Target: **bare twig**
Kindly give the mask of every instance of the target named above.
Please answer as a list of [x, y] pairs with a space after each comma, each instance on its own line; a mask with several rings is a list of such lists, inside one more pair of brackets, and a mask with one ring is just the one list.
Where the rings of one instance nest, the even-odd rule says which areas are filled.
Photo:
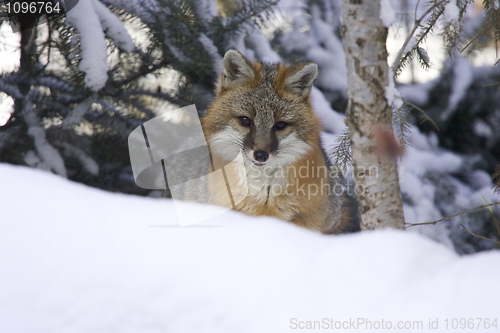
[[418, 0], [416, 5], [415, 7], [414, 20], [417, 21], [417, 13], [420, 2], [420, 0]]
[[435, 122], [427, 115], [425, 111], [420, 108], [416, 105], [406, 100], [404, 100], [404, 102], [422, 113], [424, 117], [425, 118], [430, 121], [437, 130], [438, 132], [439, 130], [439, 128]]
[[[494, 214], [490, 206], [489, 208], [488, 208], [490, 212], [499, 237], [500, 240], [500, 225]], [[484, 196], [483, 195], [482, 200], [486, 205], [487, 203], [487, 202]], [[500, 174], [500, 165], [497, 166], [497, 172], [498, 170]], [[493, 176], [494, 180], [495, 178], [495, 173]]]
[[416, 223], [406, 223], [406, 227], [410, 227], [420, 225], [434, 225], [438, 223], [439, 222], [450, 219], [457, 216], [464, 214], [484, 208], [500, 204], [500, 201], [493, 203], [484, 205], [477, 207], [455, 214], [451, 216], [445, 217], [441, 219], [432, 222]]
[[488, 27], [487, 26], [483, 26], [479, 31], [475, 37], [466, 45], [461, 49], [460, 53], [461, 53], [466, 49], [475, 41], [485, 33]]
[[463, 225], [462, 223], [461, 226], [465, 229], [471, 234], [476, 237], [482, 239], [493, 242], [497, 244], [500, 244], [500, 242], [498, 241], [496, 241], [486, 237], [478, 235], [474, 233]]

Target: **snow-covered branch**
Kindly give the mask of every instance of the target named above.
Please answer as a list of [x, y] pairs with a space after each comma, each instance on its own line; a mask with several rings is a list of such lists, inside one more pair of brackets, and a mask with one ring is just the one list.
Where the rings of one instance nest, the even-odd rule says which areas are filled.
[[30, 94], [27, 95], [25, 99], [22, 112], [25, 121], [28, 127], [27, 133], [33, 138], [36, 150], [39, 156], [45, 165], [49, 166], [52, 171], [64, 177], [67, 177], [66, 167], [65, 169], [64, 161], [59, 153], [47, 140], [45, 131], [41, 124], [41, 122], [34, 109]]

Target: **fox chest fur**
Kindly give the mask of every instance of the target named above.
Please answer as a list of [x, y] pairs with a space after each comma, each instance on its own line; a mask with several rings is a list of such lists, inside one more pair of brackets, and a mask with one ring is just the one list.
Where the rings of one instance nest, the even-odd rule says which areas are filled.
[[[320, 124], [312, 109], [310, 98], [312, 83], [317, 75], [317, 65], [312, 63], [295, 65], [251, 63], [237, 51], [227, 51], [223, 63], [223, 72], [217, 85], [216, 98], [202, 121], [202, 125], [209, 147], [213, 169], [224, 167], [225, 179], [238, 179], [246, 184], [246, 194], [233, 189], [232, 197], [242, 197], [233, 208], [249, 215], [268, 215], [292, 222], [303, 227], [326, 233], [338, 233], [348, 229], [346, 225], [350, 223], [343, 207], [345, 198], [333, 192], [343, 186], [340, 177], [332, 177], [327, 158], [321, 147]], [[210, 190], [214, 189], [213, 203], [227, 205], [223, 198], [218, 198], [214, 191], [229, 185], [220, 180], [209, 182]], [[243, 167], [230, 164], [239, 154], [243, 159]]]

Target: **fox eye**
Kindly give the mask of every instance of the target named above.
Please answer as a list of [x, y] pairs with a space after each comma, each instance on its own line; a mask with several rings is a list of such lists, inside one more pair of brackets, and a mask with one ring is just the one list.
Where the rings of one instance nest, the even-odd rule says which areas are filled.
[[276, 130], [280, 130], [284, 129], [287, 125], [287, 123], [282, 121], [278, 122], [274, 125], [274, 126]]
[[252, 123], [252, 121], [247, 117], [238, 117], [240, 124], [245, 127], [250, 127]]

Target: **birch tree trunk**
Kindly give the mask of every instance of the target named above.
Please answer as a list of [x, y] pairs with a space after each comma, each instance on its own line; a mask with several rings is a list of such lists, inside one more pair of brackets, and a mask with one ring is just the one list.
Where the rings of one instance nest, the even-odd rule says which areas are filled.
[[381, 0], [342, 0], [342, 34], [346, 59], [348, 86], [347, 92], [348, 102], [346, 113], [346, 125], [350, 128], [351, 146], [354, 172], [356, 181], [356, 189], [362, 230], [379, 229], [388, 227], [404, 229], [404, 218], [397, 169], [397, 163], [395, 157], [381, 159], [375, 152], [374, 127], [383, 126], [392, 131], [392, 108], [388, 104], [385, 92], [389, 82], [386, 43], [388, 29], [380, 19]]

